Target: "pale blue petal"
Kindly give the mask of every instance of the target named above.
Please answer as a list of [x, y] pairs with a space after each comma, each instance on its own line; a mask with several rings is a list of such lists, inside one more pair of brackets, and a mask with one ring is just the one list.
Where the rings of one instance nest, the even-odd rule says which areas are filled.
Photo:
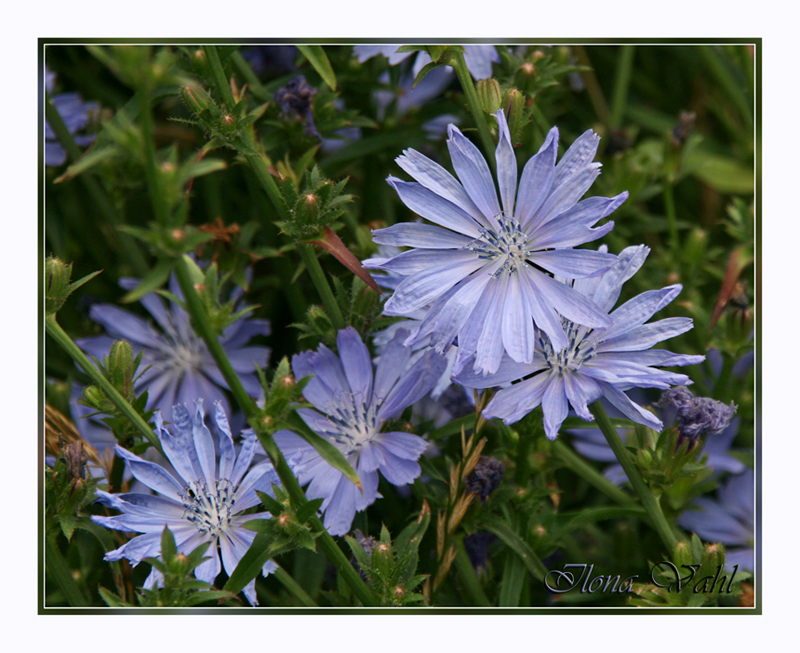
[[468, 69], [473, 78], [477, 80], [486, 79], [492, 76], [492, 62], [500, 62], [500, 58], [494, 45], [475, 45], [471, 46], [464, 46], [464, 58]]
[[614, 266], [601, 277], [597, 279], [591, 294], [586, 295], [606, 311], [610, 311], [616, 303], [619, 297], [622, 285], [628, 280], [641, 268], [651, 249], [643, 245], [627, 247], [620, 253]]
[[542, 292], [535, 280], [541, 277], [550, 279], [537, 270], [531, 268], [526, 269], [520, 280], [522, 285], [523, 297], [534, 320], [536, 327], [547, 335], [555, 350], [562, 350], [568, 346], [568, 340], [561, 322], [560, 316], [553, 305], [549, 302], [546, 294]]
[[[437, 350], [442, 351], [444, 347], [449, 346], [462, 329], [476, 307], [484, 291], [491, 279], [491, 273], [488, 271], [482, 272], [460, 282], [457, 291], [448, 300], [437, 315], [432, 333], [433, 341], [437, 343]], [[425, 332], [425, 328], [421, 326], [420, 333]]]
[[610, 326], [611, 320], [608, 315], [598, 306], [567, 285], [558, 282], [544, 274], [535, 270], [529, 270], [528, 279], [546, 302], [566, 318], [574, 323], [596, 328]]
[[565, 390], [563, 378], [561, 374], [552, 374], [541, 401], [544, 420], [545, 433], [548, 439], [553, 440], [557, 437], [561, 425], [568, 415], [568, 402]]
[[435, 267], [414, 275], [404, 280], [384, 306], [384, 313], [388, 315], [405, 315], [430, 303], [440, 295], [448, 290], [460, 280], [482, 267], [485, 263], [476, 257], [473, 252], [462, 252], [471, 256], [459, 262]]
[[135, 353], [138, 347], [160, 350], [167, 346], [166, 342], [145, 321], [131, 313], [108, 304], [95, 304], [90, 309], [89, 315], [91, 319], [104, 327], [109, 335], [116, 340], [124, 339], [131, 343]]
[[478, 148], [453, 125], [449, 125], [448, 130], [449, 137], [447, 143], [452, 163], [458, 177], [467, 193], [481, 212], [494, 228], [498, 227], [497, 217], [501, 211], [491, 173], [485, 159]]
[[371, 402], [373, 375], [372, 363], [368, 349], [363, 343], [359, 334], [352, 326], [338, 332], [337, 343], [340, 357], [348, 383], [355, 399], [366, 403]]
[[596, 222], [612, 213], [617, 208], [627, 199], [629, 193], [625, 192], [613, 198], [597, 197], [591, 197], [578, 203], [571, 209], [561, 214], [558, 219], [543, 224], [529, 234], [530, 239], [536, 244], [537, 249], [558, 248], [572, 247], [599, 239], [613, 228], [613, 221], [597, 228], [591, 228]]
[[537, 265], [559, 276], [572, 279], [597, 275], [605, 270], [609, 269], [616, 261], [616, 256], [596, 251], [583, 249], [557, 249], [553, 250], [534, 252], [527, 258]]
[[489, 375], [497, 371], [504, 351], [501, 333], [498, 333], [498, 328], [502, 323], [507, 291], [509, 274], [503, 274], [498, 279], [491, 302], [488, 306], [482, 333], [477, 343], [475, 366]]
[[659, 432], [663, 429], [663, 423], [651, 413], [629, 399], [624, 393], [613, 386], [606, 383], [599, 383], [605, 398], [625, 416], [638, 423], [649, 427]]
[[517, 186], [517, 164], [506, 119], [501, 108], [495, 115], [498, 125], [499, 139], [496, 151], [496, 157], [499, 189], [504, 213], [508, 217], [514, 216], [514, 205]]
[[682, 290], [682, 286], [678, 284], [657, 290], [646, 291], [628, 301], [611, 313], [614, 324], [603, 332], [603, 340], [607, 341], [624, 334], [643, 324], [655, 314], [674, 300]]
[[475, 239], [447, 229], [421, 223], [399, 223], [387, 228], [372, 231], [374, 243], [386, 245], [416, 247], [426, 249], [447, 249], [464, 247]]
[[126, 460], [134, 477], [152, 489], [169, 498], [179, 502], [181, 501], [180, 495], [184, 488], [173, 477], [160, 466], [142, 459], [117, 445], [115, 448], [116, 454]]
[[379, 443], [382, 448], [390, 452], [395, 456], [408, 460], [417, 461], [428, 447], [429, 443], [419, 436], [413, 434], [402, 432], [387, 432], [378, 434], [373, 441]]
[[412, 149], [408, 149], [399, 157], [395, 160], [399, 166], [413, 178], [434, 194], [441, 197], [455, 205], [479, 224], [485, 227], [491, 226], [459, 182], [448, 172], [444, 168], [427, 157]]
[[533, 377], [501, 390], [495, 395], [484, 410], [483, 416], [488, 419], [501, 417], [506, 425], [515, 423], [524, 417], [540, 404], [552, 376], [549, 372], [543, 372]]
[[532, 228], [536, 228], [558, 217], [576, 204], [592, 185], [600, 173], [600, 163], [588, 167], [573, 176], [566, 182], [559, 185], [556, 172], [556, 178], [553, 182], [554, 189], [531, 223]]
[[414, 403], [429, 393], [443, 372], [447, 363], [444, 356], [429, 349], [410, 369], [406, 370], [392, 389], [379, 409], [378, 414], [379, 419], [384, 420], [391, 418], [408, 406]]
[[594, 421], [594, 417], [588, 408], [588, 404], [591, 404], [602, 396], [602, 391], [598, 385], [589, 377], [585, 376], [580, 373], [565, 373], [563, 376], [564, 386], [564, 390], [569, 403], [580, 418], [589, 421]]
[[529, 307], [529, 303], [523, 298], [523, 282], [525, 292], [529, 288], [528, 284], [520, 280], [524, 271], [514, 271], [509, 276], [505, 309], [502, 321], [502, 340], [506, 350], [513, 360], [525, 363], [531, 363], [533, 358], [535, 337], [533, 325], [533, 319]]
[[417, 462], [400, 457], [386, 449], [383, 453], [385, 463], [380, 468], [380, 472], [388, 481], [394, 485], [402, 485], [413, 482], [421, 473], [421, 467]]
[[482, 389], [499, 387], [532, 374], [547, 367], [544, 362], [536, 359], [530, 364], [515, 362], [506, 353], [501, 360], [498, 370], [493, 375], [485, 375], [479, 371], [475, 371], [472, 365], [466, 365], [463, 369], [453, 376], [453, 380], [464, 387]]
[[397, 331], [395, 335], [386, 347], [383, 352], [375, 373], [374, 395], [378, 401], [384, 401], [406, 367], [412, 352], [410, 348], [404, 346], [403, 341], [408, 337], [409, 331], [402, 329]]
[[447, 265], [451, 265], [467, 261], [478, 261], [477, 254], [471, 250], [440, 250], [412, 249], [398, 255], [379, 265], [373, 265], [372, 268], [383, 270], [408, 277]]
[[474, 238], [480, 237], [480, 231], [475, 219], [452, 202], [430, 190], [420, 183], [405, 182], [390, 176], [387, 181], [397, 192], [404, 204], [415, 213], [441, 226]]
[[220, 450], [219, 473], [219, 478], [231, 480], [233, 470], [236, 457], [232, 436], [227, 417], [219, 401], [215, 405], [215, 421], [217, 425], [219, 433]]
[[605, 340], [597, 347], [597, 352], [634, 351], [647, 349], [659, 342], [677, 336], [691, 329], [693, 325], [692, 318], [667, 318], [656, 322], [640, 326], [616, 338]]
[[571, 179], [586, 169], [594, 167], [593, 160], [596, 154], [599, 143], [601, 137], [590, 129], [586, 131], [577, 138], [562, 157], [556, 166], [555, 173], [554, 185], [559, 186], [566, 183]]
[[525, 229], [547, 197], [550, 191], [555, 171], [555, 163], [557, 154], [558, 134], [558, 129], [554, 126], [548, 134], [538, 153], [531, 158], [525, 165], [520, 181], [517, 198], [515, 218]]

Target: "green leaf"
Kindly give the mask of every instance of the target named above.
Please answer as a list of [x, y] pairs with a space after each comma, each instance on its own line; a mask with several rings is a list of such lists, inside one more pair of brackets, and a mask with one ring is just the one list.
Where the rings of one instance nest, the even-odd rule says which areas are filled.
[[335, 74], [327, 57], [322, 46], [297, 45], [298, 49], [308, 60], [327, 85], [334, 91], [336, 90], [336, 79]]
[[265, 534], [259, 532], [254, 539], [251, 545], [239, 562], [223, 589], [234, 594], [241, 592], [245, 586], [259, 574], [264, 565], [270, 558], [272, 554], [272, 545], [275, 539]]
[[752, 168], [741, 164], [731, 158], [709, 153], [696, 149], [688, 155], [684, 164], [685, 172], [689, 172], [718, 192], [742, 195], [751, 195], [754, 191], [754, 174]]
[[532, 575], [539, 580], [543, 582], [547, 571], [543, 564], [523, 539], [518, 535], [501, 519], [493, 515], [485, 515], [482, 520], [484, 526], [489, 530], [494, 533], [508, 546], [518, 555]]
[[210, 601], [229, 600], [236, 599], [236, 595], [223, 590], [213, 590], [209, 591], [198, 592], [187, 598], [186, 603], [187, 606], [193, 606]]
[[71, 180], [87, 170], [107, 160], [121, 155], [124, 151], [119, 146], [112, 144], [100, 149], [95, 148], [79, 158], [76, 162], [69, 166], [65, 172], [54, 181], [54, 183], [60, 183]]
[[227, 168], [227, 162], [217, 159], [205, 159], [201, 161], [189, 163], [181, 168], [178, 176], [177, 183], [181, 186], [185, 184], [191, 179], [212, 173]]
[[154, 291], [164, 284], [168, 278], [172, 267], [173, 262], [167, 259], [161, 259], [156, 264], [139, 284], [125, 295], [120, 301], [123, 303], [130, 303], [138, 300], [142, 297]]
[[256, 492], [262, 503], [271, 514], [274, 517], [279, 515], [285, 511], [286, 507], [270, 495], [259, 491]]
[[518, 556], [508, 556], [505, 562], [498, 601], [500, 607], [518, 607], [520, 602], [523, 582], [525, 577], [524, 570], [524, 563]]
[[285, 421], [286, 427], [305, 440], [319, 453], [322, 458], [336, 469], [342, 473], [363, 492], [361, 481], [357, 474], [350, 465], [344, 456], [334, 445], [311, 430], [300, 417], [296, 413], [292, 413]]
[[103, 601], [110, 607], [134, 607], [128, 603], [119, 598], [118, 596], [101, 586], [97, 588]]
[[301, 523], [306, 523], [320, 508], [325, 499], [321, 498], [309, 501], [303, 506], [297, 510], [296, 515], [297, 520]]

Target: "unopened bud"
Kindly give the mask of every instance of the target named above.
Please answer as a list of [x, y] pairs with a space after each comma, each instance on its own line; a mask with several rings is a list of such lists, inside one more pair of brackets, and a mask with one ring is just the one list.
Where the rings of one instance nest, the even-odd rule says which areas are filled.
[[67, 264], [57, 257], [47, 257], [45, 268], [46, 298], [46, 310], [47, 314], [52, 314], [58, 311], [69, 296], [72, 264]]
[[713, 570], [720, 566], [725, 564], [725, 550], [722, 544], [718, 543], [706, 545], [705, 551], [709, 564]]
[[477, 81], [477, 93], [481, 106], [485, 112], [492, 114], [496, 113], [501, 106], [502, 98], [500, 86], [496, 79], [491, 78]]
[[106, 398], [105, 395], [99, 387], [93, 385], [84, 389], [81, 399], [84, 404], [96, 410], [103, 410], [108, 407], [109, 402]]
[[211, 103], [210, 95], [203, 89], [199, 87], [193, 87], [187, 86], [182, 89], [180, 93], [183, 100], [189, 110], [196, 115], [198, 115], [209, 107]]
[[395, 598], [399, 599], [403, 597], [406, 593], [403, 587], [399, 586], [396, 586], [393, 591]]
[[521, 68], [525, 74], [530, 76], [531, 74], [532, 76], [535, 71], [535, 67], [533, 63], [529, 62], [524, 62], [526, 63], [522, 64]]
[[505, 92], [503, 100], [503, 106], [506, 107], [506, 112], [512, 144], [521, 142], [522, 132], [525, 125], [524, 113], [525, 99], [524, 95], [517, 88], [512, 88]]
[[128, 401], [132, 401], [135, 397], [133, 394], [133, 376], [135, 371], [133, 351], [131, 345], [125, 340], [113, 342], [106, 363], [107, 369], [110, 375], [112, 384]]
[[682, 565], [689, 565], [693, 563], [693, 558], [690, 545], [685, 541], [681, 541], [676, 544], [673, 557], [676, 565], [680, 571]]
[[174, 229], [170, 234], [171, 237], [174, 241], [179, 242], [183, 241], [185, 235], [183, 230], [181, 229]]

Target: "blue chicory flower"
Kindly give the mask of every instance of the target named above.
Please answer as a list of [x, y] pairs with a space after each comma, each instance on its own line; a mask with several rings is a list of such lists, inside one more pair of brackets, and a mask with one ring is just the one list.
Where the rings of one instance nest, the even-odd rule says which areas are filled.
[[[272, 485], [281, 483], [270, 462], [266, 461], [250, 467], [258, 443], [254, 434], [247, 435], [237, 457], [226, 414], [220, 403], [215, 403], [215, 419], [219, 435], [219, 463], [217, 471], [214, 441], [204, 422], [203, 400], [197, 400], [193, 416], [187, 406], [175, 406], [172, 410], [174, 437], [163, 425], [161, 414], [155, 414], [156, 434], [171, 464], [178, 474], [176, 478], [162, 467], [139, 457], [117, 445], [116, 453], [126, 461], [134, 477], [160, 495], [138, 493], [112, 494], [97, 490], [99, 500], [106, 506], [119, 510], [122, 514], [110, 517], [92, 515], [93, 522], [111, 529], [143, 533], [119, 548], [106, 554], [105, 559], [111, 561], [127, 558], [135, 566], [145, 558], [160, 556], [161, 534], [166, 525], [173, 533], [178, 551], [185, 554], [206, 542], [212, 543], [206, 554], [211, 557], [195, 569], [197, 579], [213, 584], [221, 570], [220, 559], [227, 574], [231, 575], [257, 534], [243, 527], [249, 520], [270, 518], [267, 512], [242, 514], [260, 503], [256, 491], [273, 494]], [[257, 605], [254, 579], [242, 590], [251, 605]], [[155, 568], [144, 583], [148, 590], [163, 580]], [[269, 560], [261, 570], [265, 576], [278, 567]]]
[[355, 329], [349, 327], [339, 332], [337, 339], [339, 357], [322, 344], [317, 352], [307, 351], [293, 357], [292, 366], [296, 378], [314, 375], [302, 393], [315, 409], [302, 408], [297, 411], [308, 426], [339, 449], [357, 473], [363, 487], [363, 493], [339, 471], [327, 463], [310, 444], [286, 429], [275, 434], [275, 440], [286, 456], [298, 462], [298, 478], [301, 485], [309, 484], [306, 494], [309, 499], [323, 498], [324, 526], [333, 535], [343, 535], [349, 532], [356, 512], [364, 510], [380, 496], [377, 491], [379, 472], [393, 485], [403, 485], [411, 482], [421, 474], [421, 468], [417, 461], [427, 446], [427, 442], [419, 436], [403, 432], [380, 432], [384, 423], [430, 392], [445, 367], [445, 358], [430, 350], [411, 367], [407, 366], [412, 351], [401, 344], [408, 333], [401, 331], [386, 348], [374, 373], [369, 352]]
[[405, 222], [372, 232], [376, 243], [414, 248], [381, 263], [365, 260], [364, 266], [404, 276], [383, 309], [387, 315], [407, 316], [420, 309], [430, 307], [420, 328], [406, 345], [431, 337], [431, 345], [441, 353], [458, 339], [457, 372], [473, 355], [475, 372], [496, 373], [505, 350], [513, 361], [529, 364], [533, 362], [537, 329], [545, 333], [556, 350], [567, 348], [568, 340], [561, 325], [561, 315], [576, 324], [592, 327], [608, 327], [611, 323], [606, 311], [585, 295], [545, 274], [540, 268], [569, 279], [582, 279], [603, 273], [617, 258], [605, 252], [572, 248], [601, 237], [613, 228], [613, 221], [595, 229], [591, 226], [611, 213], [628, 197], [627, 191], [613, 198], [594, 197], [578, 202], [598, 176], [600, 164], [592, 162], [600, 138], [589, 130], [577, 139], [556, 166], [558, 130], [553, 127], [538, 154], [528, 160], [517, 188], [517, 164], [504, 112], [496, 113], [500, 136], [496, 154], [502, 210], [495, 189], [495, 183], [481, 152], [452, 124], [449, 129], [448, 149], [461, 183], [436, 163], [411, 148], [395, 161], [418, 182], [405, 182], [390, 176], [388, 180], [408, 208], [438, 226]]
[[[99, 111], [99, 104], [95, 102], [84, 102], [78, 93], [65, 93], [52, 96], [55, 82], [55, 73], [45, 70], [45, 82], [47, 93], [51, 95], [51, 100], [77, 145], [85, 147], [91, 144], [95, 140], [95, 135], [77, 134], [88, 126], [91, 120], [91, 113]], [[45, 122], [45, 165], [54, 167], [62, 165], [66, 160], [67, 156], [66, 152], [58, 140], [49, 123]]]
[[[89, 311], [90, 318], [103, 326], [109, 335], [81, 339], [76, 342], [85, 352], [100, 359], [108, 353], [114, 340], [124, 339], [131, 343], [135, 354], [143, 352], [141, 371], [150, 366], [134, 383], [137, 394], [149, 391], [147, 409], [158, 409], [167, 414], [173, 405], [186, 403], [203, 396], [210, 401], [221, 401], [226, 412], [230, 412], [229, 403], [223, 390], [229, 387], [201, 337], [193, 331], [188, 313], [175, 302], [166, 303], [158, 294], [150, 293], [139, 300], [162, 329], [157, 329], [140, 317], [110, 304], [94, 304]], [[270, 335], [269, 321], [243, 316], [225, 329], [219, 340], [250, 397], [258, 397], [262, 391], [254, 364], [267, 367], [270, 349], [260, 346], [246, 346], [252, 337]], [[183, 296], [173, 275], [170, 281], [170, 292], [180, 300]], [[127, 290], [135, 288], [139, 281], [135, 279], [125, 278], [120, 280], [120, 285]], [[241, 289], [234, 291], [234, 297], [240, 296]]]
[[[500, 58], [495, 46], [491, 45], [466, 45], [464, 55], [466, 65], [474, 79], [485, 79], [492, 76], [492, 63], [499, 62]], [[360, 64], [375, 56], [382, 55], [388, 59], [390, 67], [397, 65], [415, 53], [411, 52], [397, 53], [398, 45], [356, 45], [354, 51]], [[414, 78], [423, 67], [432, 61], [430, 57], [426, 52], [418, 51], [413, 64], [413, 72]]]
[[[467, 387], [478, 388], [498, 387], [520, 379], [519, 383], [500, 389], [483, 412], [486, 418], [501, 417], [506, 424], [516, 422], [540, 404], [543, 409], [545, 430], [548, 438], [554, 439], [571, 406], [582, 420], [594, 420], [587, 406], [603, 396], [627, 418], [660, 431], [663, 423], [630, 399], [624, 392], [635, 387], [668, 389], [672, 385], [688, 385], [692, 381], [685, 375], [655, 369], [656, 365], [683, 366], [703, 362], [704, 356], [680, 355], [664, 350], [649, 349], [656, 343], [688, 331], [693, 326], [691, 318], [668, 318], [645, 325], [652, 315], [672, 301], [683, 288], [678, 284], [658, 290], [648, 291], [628, 301], [610, 314], [613, 322], [608, 328], [593, 330], [562, 317], [564, 335], [569, 346], [561, 351], [556, 350], [548, 336], [538, 329], [532, 363], [518, 363], [505, 354], [496, 374], [487, 376], [466, 369], [453, 380]], [[601, 275], [575, 281], [574, 290], [595, 302], [606, 311], [610, 310], [618, 299], [622, 285], [640, 268], [650, 250], [642, 245], [624, 249], [612, 268]]]
[[677, 523], [684, 529], [695, 532], [699, 537], [709, 543], [719, 542], [726, 546], [726, 569], [731, 570], [735, 564], [744, 569], [754, 572], [754, 504], [754, 472], [748, 468], [741, 474], [730, 476], [725, 485], [719, 488], [716, 500], [704, 496], [695, 500], [694, 505], [695, 510], [689, 510], [678, 516]]

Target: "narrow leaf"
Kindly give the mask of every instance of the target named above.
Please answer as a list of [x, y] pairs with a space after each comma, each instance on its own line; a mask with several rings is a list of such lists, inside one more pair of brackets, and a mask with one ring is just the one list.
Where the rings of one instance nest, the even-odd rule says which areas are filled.
[[334, 445], [311, 430], [305, 423], [296, 413], [292, 413], [285, 421], [286, 427], [308, 442], [319, 453], [322, 458], [336, 469], [341, 472], [363, 492], [363, 488], [359, 476], [350, 465], [344, 456]]
[[547, 570], [541, 561], [522, 538], [518, 535], [503, 521], [495, 516], [487, 515], [482, 520], [485, 527], [496, 535], [517, 554], [534, 577], [543, 582], [546, 574]]
[[324, 232], [324, 238], [320, 240], [311, 241], [311, 243], [324, 249], [330, 253], [346, 267], [363, 281], [371, 288], [381, 294], [380, 288], [367, 270], [363, 267], [361, 263], [344, 244], [336, 233], [326, 226]]
[[297, 45], [298, 49], [308, 60], [327, 85], [334, 91], [336, 90], [336, 79], [335, 74], [327, 57], [322, 46]]
[[172, 261], [164, 259], [157, 262], [156, 264], [139, 284], [125, 295], [121, 300], [122, 303], [130, 303], [138, 300], [142, 297], [154, 291], [164, 284], [169, 276], [172, 266]]

